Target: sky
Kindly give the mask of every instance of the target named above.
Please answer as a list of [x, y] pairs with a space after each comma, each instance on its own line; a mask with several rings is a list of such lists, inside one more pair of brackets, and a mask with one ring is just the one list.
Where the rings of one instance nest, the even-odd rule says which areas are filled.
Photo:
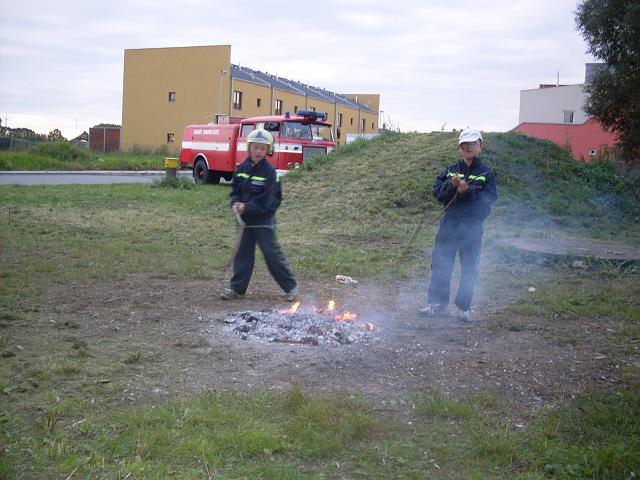
[[474, 127], [485, 131], [505, 131], [517, 126], [520, 90], [537, 88], [542, 83], [578, 84], [584, 81], [584, 64], [594, 61], [575, 26], [576, 0], [389, 0], [254, 1], [186, 0], [169, 2], [165, 0], [56, 1], [46, 0], [0, 0], [0, 114], [3, 126], [28, 128], [44, 134], [58, 127], [69, 140], [98, 123], [121, 124], [124, 49], [212, 45], [231, 45], [231, 62], [340, 93], [379, 93], [381, 117], [392, 128], [408, 131], [426, 132]]

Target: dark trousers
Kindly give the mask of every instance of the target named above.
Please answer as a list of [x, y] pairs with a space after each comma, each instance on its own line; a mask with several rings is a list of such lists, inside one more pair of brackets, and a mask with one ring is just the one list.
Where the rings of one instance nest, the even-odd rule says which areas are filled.
[[237, 253], [234, 260], [234, 274], [230, 282], [230, 288], [241, 295], [246, 293], [254, 268], [256, 244], [258, 244], [264, 256], [269, 271], [281, 288], [287, 293], [297, 286], [293, 273], [277, 242], [275, 227], [275, 220], [265, 221], [265, 226], [255, 228], [249, 225], [245, 226]]
[[441, 222], [432, 256], [432, 275], [427, 298], [428, 303], [445, 305], [449, 303], [451, 284], [451, 280], [456, 254], [459, 254], [461, 269], [460, 282], [455, 300], [455, 304], [462, 310], [469, 310], [472, 300], [481, 248], [483, 232], [483, 224], [474, 223], [457, 220], [451, 220], [446, 217]]

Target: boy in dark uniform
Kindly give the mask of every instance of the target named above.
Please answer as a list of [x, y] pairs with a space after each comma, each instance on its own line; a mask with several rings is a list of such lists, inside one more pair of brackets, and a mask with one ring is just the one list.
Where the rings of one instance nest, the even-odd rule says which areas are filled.
[[270, 133], [262, 129], [251, 131], [247, 138], [247, 145], [249, 156], [245, 161], [237, 166], [232, 181], [231, 194], [231, 205], [235, 212], [240, 215], [245, 224], [239, 246], [234, 261], [234, 273], [229, 286], [220, 297], [225, 300], [234, 299], [245, 294], [252, 275], [255, 258], [256, 242], [263, 253], [269, 271], [279, 285], [286, 292], [288, 301], [294, 301], [298, 292], [298, 286], [290, 267], [277, 242], [275, 230], [275, 213], [282, 200], [281, 186], [275, 170], [265, 157], [272, 151], [274, 139]]
[[465, 129], [459, 136], [458, 147], [463, 159], [443, 170], [436, 178], [433, 189], [433, 195], [446, 207], [441, 220], [432, 257], [432, 275], [427, 298], [427, 306], [420, 310], [420, 314], [426, 316], [436, 316], [444, 314], [449, 302], [452, 275], [456, 254], [459, 254], [461, 269], [460, 283], [454, 303], [458, 310], [458, 318], [462, 321], [471, 322], [472, 318], [470, 310], [480, 254], [483, 234], [483, 223], [490, 212], [492, 203], [497, 199], [495, 176], [490, 167], [479, 158], [483, 146], [482, 133], [473, 129]]

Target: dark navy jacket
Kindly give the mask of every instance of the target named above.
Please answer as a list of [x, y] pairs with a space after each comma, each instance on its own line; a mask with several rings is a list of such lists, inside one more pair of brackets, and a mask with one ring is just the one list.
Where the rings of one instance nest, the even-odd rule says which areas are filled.
[[[481, 224], [490, 212], [492, 203], [497, 199], [497, 195], [495, 175], [489, 166], [482, 162], [479, 157], [474, 157], [471, 166], [467, 166], [463, 159], [448, 167], [437, 176], [433, 188], [433, 195], [445, 206], [452, 202], [447, 209], [443, 220], [459, 220]], [[452, 185], [450, 179], [457, 174], [469, 184], [469, 190], [463, 194], [456, 195], [456, 189]]]
[[274, 167], [265, 158], [252, 167], [251, 157], [237, 166], [232, 180], [231, 193], [231, 204], [240, 202], [245, 204], [245, 209], [241, 219], [248, 225], [257, 225], [270, 223], [282, 201], [282, 190]]

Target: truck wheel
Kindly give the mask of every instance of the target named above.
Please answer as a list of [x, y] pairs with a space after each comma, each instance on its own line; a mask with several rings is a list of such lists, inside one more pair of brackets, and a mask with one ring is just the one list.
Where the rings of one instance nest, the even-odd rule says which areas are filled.
[[199, 185], [211, 183], [212, 179], [212, 175], [208, 169], [205, 161], [201, 159], [196, 162], [193, 171], [194, 182]]

